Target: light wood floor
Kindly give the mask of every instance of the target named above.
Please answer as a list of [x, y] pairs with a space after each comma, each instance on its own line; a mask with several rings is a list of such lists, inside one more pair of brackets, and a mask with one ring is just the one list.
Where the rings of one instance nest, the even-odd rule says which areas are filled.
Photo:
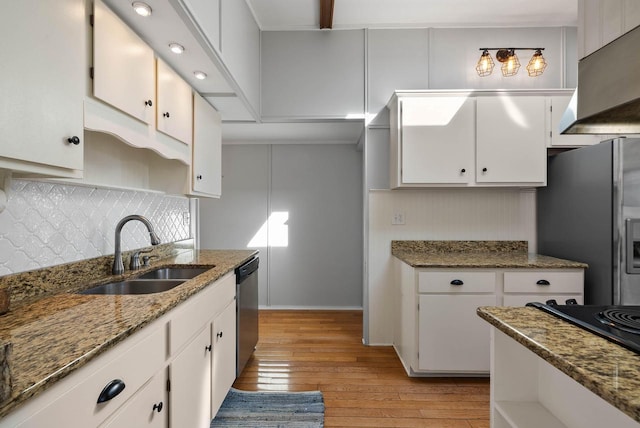
[[323, 392], [325, 403], [325, 427], [427, 427], [450, 428], [489, 428], [489, 379], [431, 378], [408, 378], [392, 347], [370, 347], [362, 345], [362, 311], [260, 311], [260, 339], [253, 357], [234, 385], [237, 389], [294, 391], [319, 390]]

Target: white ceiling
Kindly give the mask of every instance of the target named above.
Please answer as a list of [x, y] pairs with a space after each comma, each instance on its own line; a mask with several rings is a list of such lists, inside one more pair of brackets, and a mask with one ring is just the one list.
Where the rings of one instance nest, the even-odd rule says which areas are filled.
[[[252, 120], [250, 114], [242, 108], [240, 100], [233, 96], [233, 90], [218, 71], [206, 48], [189, 33], [173, 2], [190, 2], [186, 0], [145, 0], [152, 6], [154, 13], [152, 20], [141, 19], [133, 13], [130, 1], [114, 0], [103, 0], [129, 25], [166, 61], [201, 94], [223, 94], [227, 97], [207, 98], [223, 115], [223, 141], [227, 143], [239, 143], [255, 141], [288, 143], [298, 141], [338, 143], [354, 143], [358, 140], [364, 122], [350, 121], [342, 123], [331, 122], [263, 124], [234, 122]], [[335, 0], [333, 20], [335, 29], [358, 28], [455, 27], [576, 26], [577, 17], [577, 0]], [[319, 0], [247, 0], [262, 31], [281, 30], [314, 30], [319, 28]], [[168, 42], [179, 40], [188, 50], [177, 59], [167, 49]], [[204, 71], [210, 76], [202, 82], [194, 78], [192, 72], [197, 69]], [[205, 2], [209, 0], [189, 0], [197, 2]]]
[[[577, 0], [335, 0], [333, 19], [334, 29], [349, 28], [439, 27], [515, 27], [538, 26], [575, 26], [577, 21]], [[252, 9], [262, 31], [315, 29], [319, 28], [319, 0], [246, 0]]]

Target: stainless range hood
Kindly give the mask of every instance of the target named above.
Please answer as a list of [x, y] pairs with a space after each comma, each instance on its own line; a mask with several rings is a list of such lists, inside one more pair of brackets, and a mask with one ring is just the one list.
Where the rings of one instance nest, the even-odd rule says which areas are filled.
[[633, 134], [640, 133], [640, 26], [632, 30], [581, 60], [578, 71], [578, 88], [560, 122], [561, 134]]

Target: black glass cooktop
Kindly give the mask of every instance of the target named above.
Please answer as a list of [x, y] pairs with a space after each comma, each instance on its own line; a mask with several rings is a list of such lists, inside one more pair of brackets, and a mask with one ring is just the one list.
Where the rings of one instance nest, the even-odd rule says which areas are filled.
[[526, 304], [544, 311], [553, 315], [636, 352], [640, 354], [640, 306], [610, 306], [588, 305], [550, 305], [534, 302]]

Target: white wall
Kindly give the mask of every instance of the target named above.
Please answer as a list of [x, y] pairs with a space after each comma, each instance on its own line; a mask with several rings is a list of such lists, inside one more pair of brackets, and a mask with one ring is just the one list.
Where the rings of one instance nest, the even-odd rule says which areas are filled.
[[249, 245], [256, 232], [262, 227], [269, 215], [269, 199], [271, 184], [270, 176], [271, 166], [271, 147], [267, 145], [222, 145], [222, 197], [218, 199], [201, 198], [200, 203], [199, 228], [200, 248], [209, 249], [233, 249], [254, 248], [259, 250], [260, 263], [258, 275], [259, 281], [259, 306], [268, 306], [269, 251], [265, 245]]
[[[0, 215], [0, 275], [19, 272], [111, 254], [114, 250], [115, 227], [119, 220], [130, 214], [140, 214], [148, 218], [163, 243], [192, 238], [190, 229], [189, 200], [185, 197], [165, 195], [157, 192], [129, 191], [59, 184], [48, 182], [21, 180], [13, 180], [9, 189], [7, 207]], [[126, 224], [122, 234], [122, 249], [127, 250], [149, 246], [149, 235], [142, 223], [134, 221]]]
[[[223, 145], [223, 197], [219, 200], [202, 200], [200, 204], [200, 235], [202, 248], [246, 248], [272, 213], [287, 213], [289, 219], [284, 223], [280, 221], [268, 230], [271, 246], [260, 245], [261, 269], [259, 276], [260, 306], [274, 308], [358, 308], [362, 306], [362, 160], [354, 145], [334, 144], [257, 144], [253, 145]], [[281, 231], [287, 232], [287, 246], [277, 246]]]
[[[374, 124], [388, 124], [384, 107], [389, 100], [393, 90], [428, 89], [527, 89], [576, 87], [577, 77], [576, 28], [554, 27], [538, 28], [471, 28], [396, 30], [367, 30], [367, 84], [368, 114], [383, 116], [374, 119]], [[521, 63], [521, 68], [516, 76], [506, 78], [500, 73], [498, 61], [491, 76], [481, 77], [476, 74], [475, 67], [481, 54], [480, 47], [544, 47], [543, 53], [549, 64], [543, 75], [535, 78], [529, 77], [525, 68], [534, 51], [516, 51]], [[495, 59], [495, 51], [490, 51], [491, 55]]]
[[[530, 251], [535, 251], [535, 192], [527, 189], [457, 189], [451, 190], [429, 189], [427, 190], [371, 191], [369, 197], [368, 299], [366, 303], [368, 311], [368, 343], [374, 345], [391, 345], [393, 340], [393, 315], [391, 311], [393, 273], [391, 247], [391, 240], [529, 240]], [[391, 225], [392, 215], [399, 212], [405, 214], [406, 225]]]
[[364, 111], [365, 46], [364, 39], [364, 30], [346, 30], [344, 31], [303, 31], [265, 32], [262, 36], [262, 62], [261, 66], [262, 80], [262, 116], [266, 119], [295, 117], [302, 118], [345, 118], [349, 115], [358, 114], [361, 118]]

